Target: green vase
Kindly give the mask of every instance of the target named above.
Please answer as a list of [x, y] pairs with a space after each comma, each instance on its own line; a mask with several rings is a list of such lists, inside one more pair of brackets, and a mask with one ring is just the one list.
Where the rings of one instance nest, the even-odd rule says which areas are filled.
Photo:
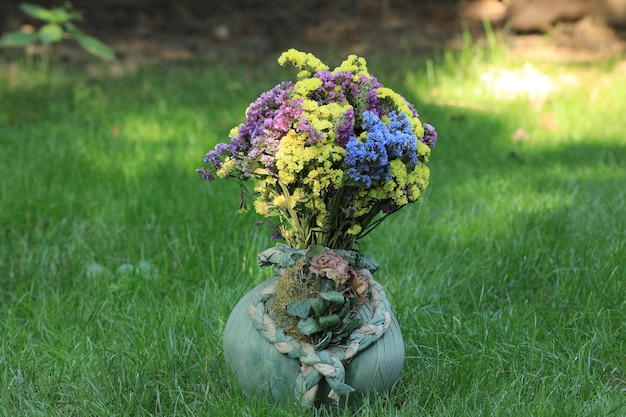
[[[224, 356], [240, 390], [247, 395], [259, 396], [265, 398], [271, 403], [293, 404], [299, 401], [294, 395], [295, 381], [300, 368], [300, 362], [296, 359], [282, 354], [254, 328], [247, 310], [260, 290], [274, 283], [275, 277], [262, 283], [248, 293], [236, 304], [226, 324], [224, 332]], [[345, 382], [356, 390], [347, 397], [340, 400], [339, 406], [358, 406], [367, 395], [386, 392], [396, 383], [400, 376], [404, 361], [404, 345], [400, 329], [396, 319], [391, 312], [391, 324], [381, 338], [351, 359], [345, 366]], [[327, 397], [331, 389], [323, 378], [319, 384], [315, 404], [336, 404]], [[368, 302], [359, 307], [356, 314], [366, 322], [372, 315], [372, 307]]]

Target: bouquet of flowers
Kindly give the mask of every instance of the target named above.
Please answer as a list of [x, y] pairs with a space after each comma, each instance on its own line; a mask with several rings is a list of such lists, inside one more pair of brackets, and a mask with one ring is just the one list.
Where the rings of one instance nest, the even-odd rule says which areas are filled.
[[[365, 59], [352, 55], [332, 71], [313, 55], [292, 49], [280, 55], [280, 65], [293, 64], [300, 70], [296, 82], [283, 82], [263, 94], [247, 108], [247, 121], [231, 131], [230, 143], [219, 143], [204, 159], [205, 167], [197, 170], [206, 179], [233, 177], [239, 180], [242, 187], [242, 209], [247, 208], [246, 197], [253, 200], [256, 211], [274, 226], [273, 237], [284, 239], [289, 247], [303, 249], [318, 245], [330, 248], [352, 249], [357, 240], [369, 233], [388, 215], [408, 204], [418, 201], [429, 181], [428, 156], [437, 139], [436, 131], [431, 125], [421, 122], [415, 107], [399, 94], [384, 86], [368, 72]], [[248, 192], [244, 181], [254, 181], [253, 193]]]
[[[358, 240], [369, 233], [388, 216], [408, 204], [419, 200], [429, 181], [428, 157], [438, 137], [433, 126], [420, 121], [417, 111], [404, 97], [384, 86], [368, 72], [365, 59], [352, 55], [332, 71], [313, 55], [292, 49], [279, 56], [280, 65], [292, 64], [299, 69], [296, 82], [282, 82], [263, 94], [248, 107], [245, 122], [231, 130], [230, 143], [220, 143], [206, 155], [204, 167], [197, 170], [208, 182], [218, 178], [236, 178], [241, 186], [243, 211], [251, 200], [257, 213], [273, 226], [272, 237], [284, 239], [286, 244], [265, 250], [257, 256], [260, 266], [274, 266], [275, 281], [255, 296], [247, 311], [256, 329], [281, 353], [300, 360], [303, 366], [296, 382], [298, 395], [306, 406], [314, 400], [318, 381], [324, 376], [332, 389], [329, 397], [335, 400], [353, 390], [344, 381], [343, 364], [381, 337], [391, 324], [390, 306], [382, 288], [372, 277], [379, 265], [354, 249]], [[249, 181], [254, 184], [251, 191], [245, 186]], [[358, 309], [367, 302], [369, 309]]]

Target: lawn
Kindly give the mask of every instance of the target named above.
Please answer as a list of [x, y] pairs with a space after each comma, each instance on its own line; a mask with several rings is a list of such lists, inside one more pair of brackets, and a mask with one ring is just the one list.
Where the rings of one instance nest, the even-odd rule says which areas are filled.
[[[256, 266], [256, 253], [274, 244], [254, 213], [238, 214], [239, 193], [235, 183], [206, 183], [194, 171], [215, 143], [226, 140], [231, 127], [243, 121], [245, 108], [257, 95], [294, 74], [270, 61], [253, 63], [154, 64], [120, 75], [58, 65], [45, 69], [13, 62], [0, 65], [0, 414], [10, 416], [192, 416], [301, 416], [300, 409], [276, 408], [240, 395], [225, 366], [221, 345], [223, 326], [237, 299], [269, 275]], [[467, 51], [432, 61], [368, 57], [371, 73], [416, 104], [422, 119], [436, 126], [440, 136], [431, 158], [431, 184], [421, 204], [402, 209], [362, 242], [362, 250], [383, 265], [377, 276], [390, 297], [405, 337], [406, 359], [402, 378], [389, 396], [375, 398], [358, 413], [370, 416], [626, 416], [626, 141], [622, 124], [626, 108], [626, 78], [614, 62], [579, 67], [536, 64], [533, 68], [554, 81], [554, 91], [543, 97], [504, 97], [493, 81], [496, 68], [519, 71], [524, 65], [484, 51]], [[345, 58], [330, 54], [322, 58], [333, 67]]]

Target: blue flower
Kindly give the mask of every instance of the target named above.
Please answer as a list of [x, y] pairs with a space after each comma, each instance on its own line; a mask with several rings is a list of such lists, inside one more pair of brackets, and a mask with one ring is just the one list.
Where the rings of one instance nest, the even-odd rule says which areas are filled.
[[417, 165], [417, 142], [411, 125], [406, 115], [403, 112], [398, 115], [395, 111], [388, 114], [389, 122], [387, 127], [388, 131], [386, 147], [387, 147], [389, 159], [398, 158], [406, 158], [408, 162], [412, 163], [413, 165]]
[[390, 161], [400, 158], [409, 166], [414, 166], [418, 164], [416, 139], [412, 127], [405, 114], [393, 111], [388, 114], [389, 123], [385, 124], [374, 112], [366, 111], [363, 114], [363, 127], [366, 132], [365, 141], [361, 141], [355, 136], [351, 137], [346, 146], [346, 162], [348, 166], [348, 175], [354, 180], [363, 184], [368, 188], [376, 181], [388, 181], [392, 179]]

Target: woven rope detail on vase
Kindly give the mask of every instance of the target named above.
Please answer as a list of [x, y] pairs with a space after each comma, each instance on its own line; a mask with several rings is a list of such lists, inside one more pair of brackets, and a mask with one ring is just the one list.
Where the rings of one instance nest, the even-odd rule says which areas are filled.
[[391, 307], [382, 287], [367, 269], [358, 271], [367, 278], [371, 286], [369, 294], [369, 302], [373, 310], [372, 317], [359, 328], [353, 331], [344, 343], [339, 346], [333, 346], [322, 350], [316, 351], [310, 343], [303, 342], [285, 333], [270, 315], [266, 303], [274, 296], [276, 289], [274, 285], [267, 286], [256, 295], [248, 308], [248, 313], [256, 330], [282, 354], [298, 360], [301, 364], [300, 370], [296, 378], [294, 394], [304, 408], [311, 406], [316, 397], [319, 383], [323, 377], [331, 389], [328, 397], [336, 403], [355, 389], [345, 383], [345, 365], [356, 355], [380, 339], [391, 324]]

